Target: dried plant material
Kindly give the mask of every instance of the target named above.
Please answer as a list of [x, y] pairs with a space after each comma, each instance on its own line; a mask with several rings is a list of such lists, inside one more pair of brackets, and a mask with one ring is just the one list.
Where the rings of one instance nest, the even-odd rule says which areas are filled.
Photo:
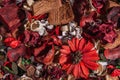
[[115, 60], [119, 58], [120, 58], [120, 45], [119, 47], [112, 49], [106, 49], [104, 52], [104, 54], [106, 58], [111, 60]]
[[4, 75], [0, 72], [0, 79], [2, 79]]
[[0, 10], [0, 21], [5, 25], [9, 28], [8, 29], [13, 31], [14, 30], [22, 24], [21, 21], [23, 21], [25, 17], [24, 11], [20, 10], [15, 4], [12, 4], [8, 5], [4, 7], [3, 6]]
[[18, 62], [18, 66], [25, 71], [26, 71], [26, 69], [25, 65], [22, 64], [22, 58], [19, 58]]
[[75, 80], [74, 76], [72, 75], [68, 75], [68, 76], [67, 80]]
[[23, 76], [17, 79], [18, 80], [33, 80], [33, 79], [25, 75], [23, 75]]
[[120, 45], [120, 31], [117, 31], [118, 36], [117, 37], [113, 43], [108, 43], [105, 45], [102, 46], [106, 49], [112, 49]]
[[105, 76], [107, 73], [106, 67], [100, 64], [99, 65], [98, 69], [93, 72], [99, 76]]
[[35, 72], [35, 70], [34, 66], [30, 65], [32, 66], [29, 66], [28, 70], [27, 68], [27, 76], [33, 76]]
[[118, 4], [115, 2], [109, 0], [110, 4], [109, 7], [120, 6], [120, 4]]
[[36, 1], [33, 5], [33, 14], [36, 16], [41, 15], [47, 13], [51, 10], [53, 9], [57, 9], [62, 6], [61, 0], [39, 0], [41, 1]]
[[34, 0], [28, 0], [26, 1], [28, 6], [32, 6], [34, 2]]
[[49, 14], [48, 20], [50, 24], [57, 25], [66, 24], [73, 20], [74, 18], [74, 16], [71, 5], [70, 6], [70, 1], [68, 2], [66, 2], [62, 5], [63, 6], [57, 9], [52, 9]]
[[119, 78], [117, 77], [113, 77], [109, 75], [106, 75], [106, 80], [119, 80]]

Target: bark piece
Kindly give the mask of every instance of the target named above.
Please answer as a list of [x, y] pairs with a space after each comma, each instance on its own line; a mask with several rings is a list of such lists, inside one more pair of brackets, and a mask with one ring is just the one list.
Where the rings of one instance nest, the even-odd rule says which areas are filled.
[[65, 3], [63, 3], [62, 7], [58, 8], [60, 9], [52, 9], [49, 13], [49, 15], [48, 20], [50, 24], [55, 25], [67, 24], [68, 23], [74, 19], [74, 16], [70, 2], [70, 1], [67, 0]]
[[27, 68], [27, 76], [33, 76], [35, 72], [35, 70], [34, 66], [30, 65], [32, 66], [29, 66], [28, 70]]
[[52, 9], [57, 9], [62, 6], [61, 0], [42, 0], [35, 2], [33, 5], [33, 12], [34, 16], [42, 15], [43, 14], [47, 13]]

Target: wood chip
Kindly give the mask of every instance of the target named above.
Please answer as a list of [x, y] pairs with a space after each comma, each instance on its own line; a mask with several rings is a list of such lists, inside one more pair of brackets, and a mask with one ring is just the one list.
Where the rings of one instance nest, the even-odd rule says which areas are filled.
[[106, 75], [106, 80], [119, 80], [119, 78], [117, 77], [113, 77], [109, 75]]
[[71, 1], [67, 2], [66, 2], [62, 5], [63, 6], [58, 9], [52, 9], [49, 14], [48, 20], [50, 24], [55, 25], [67, 24], [68, 23], [74, 19], [74, 16], [70, 2]]
[[109, 6], [109, 7], [120, 6], [120, 4], [118, 4], [115, 2], [109, 0], [110, 5]]
[[57, 9], [62, 6], [61, 0], [39, 0], [41, 1], [36, 1], [33, 5], [33, 12], [34, 16], [42, 15], [43, 14], [47, 13], [51, 10], [53, 9]]
[[35, 72], [35, 70], [36, 70], [34, 66], [30, 65], [32, 66], [29, 66], [28, 70], [27, 68], [27, 76], [33, 76]]

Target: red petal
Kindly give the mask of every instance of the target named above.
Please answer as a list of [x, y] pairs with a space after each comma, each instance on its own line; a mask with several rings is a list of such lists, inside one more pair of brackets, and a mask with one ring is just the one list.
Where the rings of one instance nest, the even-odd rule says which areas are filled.
[[64, 64], [62, 67], [63, 70], [67, 70], [69, 67], [70, 66], [72, 65], [70, 64]]
[[77, 79], [79, 75], [79, 69], [78, 71], [79, 67], [79, 64], [76, 64], [73, 70], [73, 74]]
[[72, 38], [72, 42], [74, 45], [75, 49], [77, 48], [75, 46], [77, 45], [75, 44], [76, 42], [76, 38]]
[[79, 43], [80, 41], [77, 37], [76, 40], [75, 46], [78, 51], [79, 48]]
[[86, 67], [82, 61], [81, 60], [80, 65], [81, 69], [85, 77], [83, 78], [88, 78], [89, 72], [88, 68]]
[[60, 65], [61, 64], [64, 64], [67, 60], [67, 56], [62, 55], [59, 60]]
[[55, 51], [54, 46], [52, 44], [52, 48], [47, 54], [43, 61], [44, 63], [44, 64], [48, 65], [48, 64], [52, 63], [53, 59], [54, 59], [54, 55]]
[[60, 52], [67, 55], [68, 54], [70, 54], [70, 51], [68, 51], [65, 49], [60, 49]]
[[72, 42], [73, 41], [68, 40], [68, 45], [69, 43], [70, 48], [74, 53], [75, 49], [76, 51], [75, 46]]
[[80, 63], [79, 65], [79, 69], [78, 67], [79, 72], [79, 76], [85, 78], [85, 76], [82, 69]]
[[83, 49], [85, 44], [86, 44], [86, 40], [83, 38], [82, 38], [79, 43], [79, 50], [83, 51], [81, 50]]
[[16, 40], [15, 40], [11, 42], [10, 45], [11, 48], [15, 48], [19, 46], [20, 45], [20, 41]]
[[74, 65], [72, 65], [68, 68], [67, 73], [68, 74], [70, 74], [74, 68]]
[[90, 61], [84, 61], [85, 66], [92, 70], [96, 70], [98, 68], [98, 64], [94, 62]]
[[69, 53], [70, 51], [70, 47], [66, 45], [63, 45], [62, 48], [68, 51]]
[[111, 76], [115, 77], [116, 76], [120, 76], [120, 69], [115, 69], [111, 74]]
[[84, 52], [88, 52], [89, 51], [94, 47], [92, 43], [88, 41], [88, 43], [84, 46], [83, 51]]

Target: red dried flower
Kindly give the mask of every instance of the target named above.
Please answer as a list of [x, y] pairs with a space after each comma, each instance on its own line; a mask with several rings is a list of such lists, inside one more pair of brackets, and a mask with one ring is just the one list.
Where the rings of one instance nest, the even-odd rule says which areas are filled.
[[97, 12], [101, 14], [106, 12], [107, 7], [106, 9], [107, 5], [108, 7], [108, 0], [92, 0], [93, 7], [94, 6], [97, 10]]
[[104, 56], [105, 54], [106, 59], [115, 60], [119, 58], [120, 58], [120, 45], [119, 47], [112, 49], [106, 49], [104, 52]]
[[88, 41], [88, 43], [84, 38], [80, 39], [74, 38], [72, 40], [68, 40], [68, 45], [63, 45], [61, 50], [60, 48], [60, 53], [61, 53], [59, 61], [60, 65], [61, 63], [62, 69], [67, 71], [67, 74], [71, 73], [77, 78], [81, 77], [86, 78], [88, 77], [89, 73], [89, 69], [94, 70], [96, 70], [98, 66], [99, 65], [95, 62], [100, 59], [99, 58], [99, 57], [95, 49], [92, 48], [94, 47], [92, 43]]
[[120, 27], [120, 22], [119, 24], [120, 18], [120, 7], [118, 6], [116, 7], [111, 8], [108, 14], [107, 13], [107, 18], [108, 22], [113, 23], [115, 27]]
[[118, 69], [114, 66], [113, 65], [109, 65], [107, 66], [108, 70], [109, 72], [110, 70], [109, 74], [114, 77], [116, 76], [120, 76], [120, 69]]
[[9, 37], [5, 39], [4, 42], [6, 45], [7, 46], [12, 47], [10, 48], [15, 48], [19, 46], [20, 46], [21, 41], [20, 43], [20, 41], [15, 39], [16, 38], [10, 37]]

